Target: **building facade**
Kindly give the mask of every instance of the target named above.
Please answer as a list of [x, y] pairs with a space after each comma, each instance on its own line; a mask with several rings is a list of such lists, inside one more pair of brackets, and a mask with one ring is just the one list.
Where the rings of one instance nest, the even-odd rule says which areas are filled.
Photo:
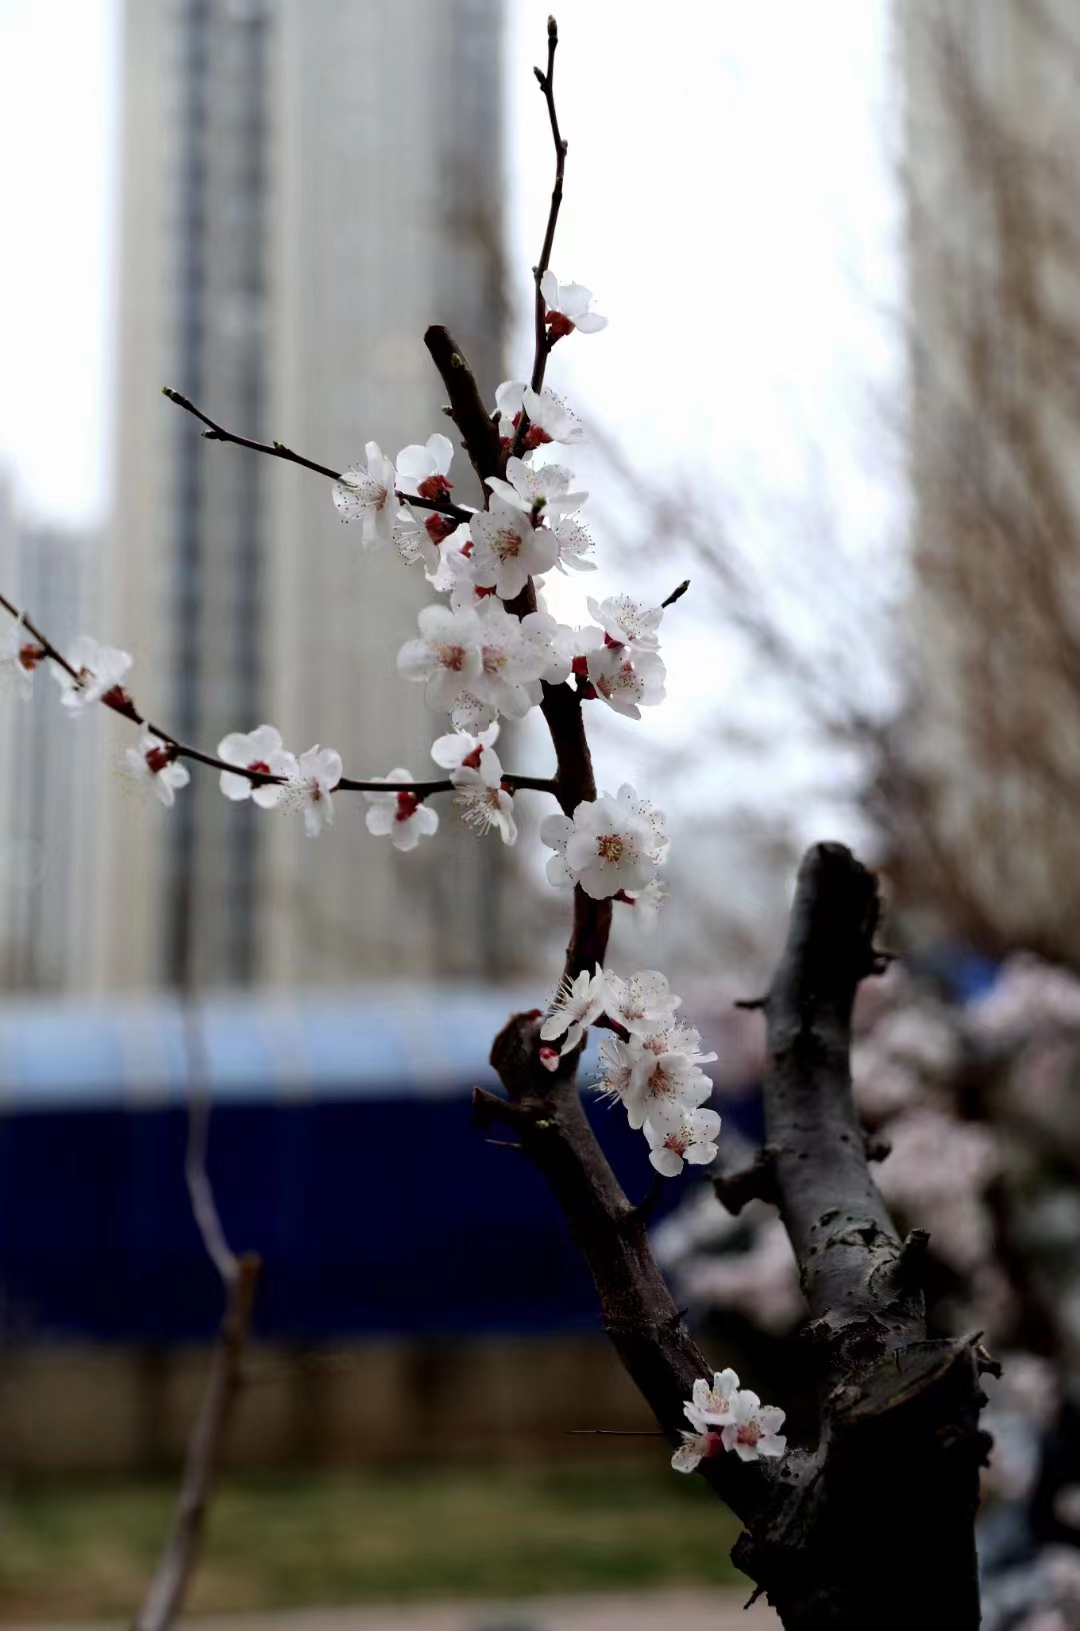
[[[197, 423], [160, 395], [173, 385], [229, 428], [264, 441], [276, 439], [335, 469], [349, 468], [371, 439], [391, 454], [443, 427], [440, 386], [422, 342], [429, 322], [448, 323], [491, 392], [502, 376], [500, 0], [126, 0], [120, 337], [115, 517], [106, 557], [102, 636], [135, 654], [133, 693], [142, 709], [182, 738], [212, 750], [225, 733], [273, 721], [296, 752], [317, 743], [338, 749], [351, 775], [382, 775], [399, 765], [425, 776], [431, 740], [445, 726], [397, 676], [394, 657], [430, 595], [417, 568], [361, 550], [358, 529], [339, 525], [326, 479], [259, 455], [201, 439]], [[112, 989], [261, 982], [333, 982], [371, 975], [484, 974], [497, 966], [499, 860], [442, 807], [438, 849], [403, 857], [366, 833], [360, 795], [338, 797], [333, 830], [310, 842], [299, 821], [224, 801], [212, 773], [197, 770], [174, 810], [157, 812], [105, 788], [94, 870], [95, 982]], [[460, 453], [453, 472], [461, 495], [475, 501]], [[128, 738], [121, 721], [108, 722], [116, 753]]]
[[1080, 786], [1080, 401], [1076, 386], [1080, 341], [1080, 123], [1076, 90], [1080, 61], [1080, 15], [1063, 0], [903, 0], [912, 365], [911, 460], [914, 531], [914, 706], [905, 731], [897, 783], [902, 897], [932, 935], [960, 936], [996, 955], [1023, 944], [1057, 958], [1080, 961], [1080, 842], [1072, 809]]

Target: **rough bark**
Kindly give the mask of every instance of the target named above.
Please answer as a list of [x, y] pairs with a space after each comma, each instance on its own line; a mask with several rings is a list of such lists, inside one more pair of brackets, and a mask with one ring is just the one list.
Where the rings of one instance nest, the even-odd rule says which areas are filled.
[[[703, 1462], [700, 1470], [746, 1525], [734, 1559], [768, 1596], [791, 1631], [973, 1631], [980, 1623], [973, 1534], [979, 1470], [988, 1442], [979, 1429], [979, 1370], [988, 1364], [976, 1342], [928, 1339], [919, 1277], [926, 1236], [899, 1239], [870, 1173], [851, 1090], [849, 1059], [852, 1006], [858, 982], [881, 967], [872, 945], [879, 911], [876, 881], [844, 847], [824, 843], [810, 850], [800, 870], [787, 944], [763, 1007], [768, 1030], [769, 1062], [765, 1087], [767, 1153], [749, 1175], [737, 1175], [735, 1197], [766, 1189], [777, 1202], [795, 1249], [811, 1317], [804, 1354], [818, 1381], [820, 1409], [817, 1443], [776, 1463], [742, 1464], [730, 1455]], [[629, 1203], [592, 1134], [575, 1088], [576, 1059], [551, 1076], [538, 1063], [536, 1014], [516, 1015], [497, 1039], [491, 1056], [509, 1097], [477, 1093], [477, 1115], [507, 1121], [550, 1184], [594, 1276], [605, 1329], [669, 1438], [676, 1442], [693, 1381], [712, 1369], [689, 1332], [652, 1255], [642, 1211]]]

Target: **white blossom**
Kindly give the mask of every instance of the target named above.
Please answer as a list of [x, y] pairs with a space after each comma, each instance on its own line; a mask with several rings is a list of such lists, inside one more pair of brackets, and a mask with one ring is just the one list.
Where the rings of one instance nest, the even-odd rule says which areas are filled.
[[420, 637], [406, 642], [399, 651], [397, 663], [400, 672], [409, 679], [426, 682], [425, 696], [429, 706], [444, 711], [451, 709], [458, 695], [464, 691], [473, 690], [482, 673], [481, 628], [477, 612], [470, 608], [455, 610], [435, 603], [419, 613]]
[[407, 788], [414, 781], [409, 771], [396, 767], [387, 777], [372, 779], [398, 785], [397, 791], [377, 792], [364, 791], [364, 796], [368, 803], [365, 820], [368, 831], [377, 836], [389, 835], [395, 848], [402, 851], [410, 851], [416, 847], [421, 837], [433, 835], [439, 826], [439, 815]]
[[659, 641], [657, 631], [664, 615], [664, 608], [660, 606], [650, 608], [626, 595], [615, 595], [598, 602], [590, 596], [586, 602], [590, 613], [613, 643], [654, 650], [658, 647]]
[[587, 655], [587, 674], [596, 694], [615, 711], [627, 717], [639, 719], [641, 706], [654, 706], [665, 698], [666, 667], [657, 652], [624, 644], [614, 644], [607, 640]]
[[583, 969], [572, 981], [564, 978], [550, 1006], [550, 1011], [541, 1024], [540, 1035], [544, 1041], [551, 1041], [566, 1033], [560, 1052], [563, 1056], [578, 1046], [587, 1028], [606, 1011], [608, 996], [607, 979], [601, 966], [597, 965], [593, 976]]
[[76, 638], [67, 654], [71, 666], [79, 676], [79, 685], [59, 664], [54, 664], [52, 671], [61, 690], [61, 700], [64, 706], [76, 711], [81, 711], [98, 701], [115, 688], [121, 687], [131, 668], [133, 660], [130, 654], [101, 644], [85, 634]]
[[541, 841], [556, 851], [546, 867], [549, 881], [558, 887], [579, 884], [594, 899], [609, 898], [624, 889], [630, 891], [642, 889], [652, 880], [668, 849], [662, 813], [638, 796], [631, 785], [623, 784], [616, 798], [604, 793], [597, 800], [578, 804], [572, 819], [564, 815], [549, 815], [540, 826]]
[[512, 720], [523, 718], [538, 698], [528, 689], [540, 679], [551, 660], [551, 651], [538, 636], [536, 626], [530, 622], [528, 628], [504, 607], [498, 598], [492, 597], [483, 602], [475, 615], [479, 618], [481, 633], [481, 674], [467, 688], [481, 701]]
[[540, 508], [547, 520], [565, 516], [581, 507], [589, 496], [586, 491], [574, 492], [569, 491], [573, 476], [571, 471], [555, 463], [535, 468], [519, 457], [511, 457], [507, 462], [505, 479], [489, 477], [487, 484], [493, 495], [526, 513]]
[[431, 748], [431, 757], [437, 765], [450, 771], [454, 771], [466, 762], [479, 763], [479, 752], [485, 747], [492, 747], [498, 738], [500, 727], [497, 719], [485, 730], [476, 735], [465, 731], [454, 731], [436, 739]]
[[395, 496], [396, 474], [392, 461], [383, 453], [376, 442], [368, 442], [365, 449], [367, 464], [345, 472], [333, 488], [333, 502], [343, 522], [361, 521], [362, 525], [362, 542], [365, 548], [374, 545], [389, 546], [393, 541], [398, 504]]
[[691, 1424], [700, 1432], [711, 1426], [723, 1425], [730, 1419], [732, 1398], [739, 1388], [739, 1377], [733, 1369], [727, 1368], [721, 1372], [714, 1372], [712, 1384], [705, 1378], [698, 1378], [693, 1385], [691, 1400], [684, 1405], [684, 1412]]
[[734, 1395], [730, 1404], [730, 1421], [720, 1429], [725, 1450], [733, 1450], [744, 1461], [752, 1461], [763, 1457], [782, 1457], [786, 1451], [786, 1438], [778, 1432], [785, 1419], [785, 1412], [775, 1407], [762, 1406], [758, 1396], [750, 1390], [741, 1390]]
[[502, 785], [502, 767], [495, 750], [490, 747], [481, 747], [476, 767], [467, 761], [451, 772], [450, 779], [458, 790], [456, 801], [462, 808], [464, 821], [482, 831], [497, 828], [504, 843], [510, 846], [516, 842], [517, 832], [511, 795]]
[[10, 685], [20, 699], [26, 700], [32, 695], [34, 670], [44, 655], [43, 648], [29, 634], [21, 617], [13, 628], [6, 629], [0, 639], [0, 689]]
[[535, 393], [526, 383], [510, 381], [500, 385], [496, 393], [496, 404], [500, 414], [499, 431], [504, 440], [516, 434], [522, 412], [528, 416], [529, 428], [525, 444], [527, 451], [549, 442], [572, 444], [584, 440], [584, 427], [559, 396], [547, 389]]
[[500, 600], [513, 600], [521, 591], [530, 577], [544, 573], [555, 565], [559, 547], [554, 534], [547, 526], [534, 526], [528, 514], [496, 494], [488, 511], [478, 512], [472, 517], [471, 528], [474, 545], [472, 555], [473, 577], [479, 586], [493, 586]]
[[130, 776], [153, 793], [165, 807], [173, 807], [176, 791], [190, 783], [190, 773], [185, 766], [176, 761], [173, 749], [145, 727], [141, 729], [135, 748], [127, 748], [125, 755], [125, 768]]
[[598, 332], [607, 326], [608, 319], [590, 310], [594, 295], [585, 287], [576, 283], [560, 284], [552, 271], [548, 269], [541, 278], [541, 293], [548, 309], [546, 321], [553, 341], [563, 336], [573, 328], [583, 333]]
[[667, 978], [659, 971], [647, 970], [636, 973], [625, 980], [612, 972], [607, 975], [608, 1000], [606, 1012], [629, 1032], [642, 1034], [653, 1032], [660, 1026], [672, 1022], [675, 1010], [681, 1005], [681, 998], [671, 993]]
[[657, 1126], [651, 1119], [644, 1121], [643, 1130], [650, 1149], [650, 1162], [664, 1177], [676, 1177], [682, 1172], [684, 1163], [707, 1165], [717, 1156], [716, 1138], [722, 1122], [719, 1114], [708, 1108], [680, 1108], [677, 1124], [673, 1127]]
[[632, 894], [627, 892], [627, 901], [637, 909], [637, 914], [646, 932], [654, 927], [670, 893], [668, 884], [662, 879], [654, 878], [645, 888]]
[[445, 497], [452, 488], [447, 478], [453, 456], [453, 446], [445, 435], [434, 433], [424, 446], [413, 444], [401, 450], [396, 460], [397, 484], [402, 492], [434, 500]]
[[[262, 725], [250, 733], [230, 732], [218, 745], [218, 757], [243, 768], [283, 777], [287, 782], [298, 775], [298, 762], [294, 754], [284, 749], [280, 733], [274, 726]], [[285, 788], [280, 784], [268, 783], [254, 786], [246, 776], [222, 770], [219, 778], [221, 791], [227, 799], [234, 801], [250, 799], [264, 809], [272, 808], [280, 802]]]
[[567, 515], [556, 518], [553, 528], [558, 549], [558, 557], [555, 564], [559, 571], [565, 573], [569, 570], [579, 572], [596, 570], [596, 563], [584, 557], [594, 548], [593, 536], [576, 515]]
[[694, 1471], [703, 1459], [708, 1459], [717, 1455], [723, 1449], [723, 1443], [720, 1433], [707, 1431], [699, 1433], [688, 1432], [684, 1430], [682, 1436], [684, 1441], [681, 1447], [673, 1454], [671, 1464], [674, 1470], [686, 1473]]
[[[553, 616], [545, 610], [536, 610], [522, 618], [522, 632], [535, 644], [545, 663], [539, 678], [550, 685], [563, 684], [570, 676], [580, 643], [579, 632], [568, 626], [559, 624]], [[537, 694], [533, 700], [538, 704], [542, 695]]]
[[300, 755], [295, 773], [284, 786], [278, 806], [282, 810], [299, 809], [303, 811], [306, 832], [309, 837], [316, 837], [321, 831], [323, 824], [331, 825], [333, 820], [332, 791], [341, 778], [342, 764], [340, 756], [336, 751], [316, 745]]
[[[682, 1154], [678, 1147], [686, 1131], [689, 1136], [684, 1148], [689, 1150], [699, 1134], [707, 1141], [719, 1127], [719, 1117], [715, 1123], [685, 1125], [688, 1112], [699, 1108], [712, 1094], [712, 1082], [686, 1053], [675, 1050], [656, 1053], [647, 1048], [638, 1037], [632, 1037], [625, 1046], [631, 1059], [631, 1073], [628, 1087], [622, 1096], [630, 1127], [636, 1130], [650, 1124], [657, 1143], [646, 1133], [654, 1153], [661, 1148], [667, 1133], [677, 1135], [670, 1154], [680, 1157], [675, 1171], [681, 1171]], [[662, 1171], [672, 1166], [672, 1162], [654, 1160], [652, 1164]], [[714, 1158], [695, 1155], [685, 1157], [695, 1162]]]

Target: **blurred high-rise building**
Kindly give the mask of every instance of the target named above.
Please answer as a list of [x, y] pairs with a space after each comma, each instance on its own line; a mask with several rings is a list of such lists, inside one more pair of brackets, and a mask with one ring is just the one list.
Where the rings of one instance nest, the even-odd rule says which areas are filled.
[[[85, 982], [84, 956], [90, 937], [88, 875], [95, 827], [95, 767], [101, 762], [102, 710], [77, 717], [59, 706], [58, 691], [47, 669], [36, 671], [29, 701], [0, 687], [0, 990], [62, 990]], [[0, 572], [6, 593], [63, 647], [81, 629], [93, 627], [97, 614], [99, 539], [79, 532], [24, 524], [15, 515], [7, 489], [0, 483]]]
[[[275, 439], [335, 469], [349, 468], [373, 439], [389, 454], [444, 427], [441, 389], [422, 342], [429, 322], [448, 324], [491, 392], [502, 375], [500, 0], [125, 0], [116, 518], [107, 547], [102, 637], [134, 653], [133, 692], [140, 707], [183, 739], [212, 750], [224, 734], [272, 721], [297, 753], [316, 743], [338, 749], [351, 775], [383, 775], [401, 764], [419, 778], [431, 773], [430, 742], [442, 724], [395, 671], [395, 657], [429, 595], [417, 568], [361, 549], [358, 528], [338, 524], [327, 480], [270, 458], [200, 438], [198, 423], [159, 394], [171, 384], [226, 427], [263, 441]], [[457, 823], [444, 801], [438, 847], [404, 857], [365, 831], [362, 796], [337, 797], [333, 830], [308, 841], [296, 816], [270, 815], [222, 798], [215, 773], [194, 768], [192, 786], [165, 812], [104, 788], [97, 832], [91, 979], [102, 988], [485, 973], [497, 966], [497, 860]], [[452, 472], [461, 496], [476, 501], [461, 453]], [[129, 735], [118, 720], [109, 724], [116, 752]]]
[[1080, 238], [1080, 102], [1080, 14], [1073, 0], [903, 0], [912, 375], [911, 428], [917, 666], [914, 706], [888, 793], [897, 828], [901, 897], [923, 916], [924, 933], [964, 938], [996, 955], [1022, 944], [1074, 962], [1080, 959], [1080, 838], [1073, 810], [1080, 791]]

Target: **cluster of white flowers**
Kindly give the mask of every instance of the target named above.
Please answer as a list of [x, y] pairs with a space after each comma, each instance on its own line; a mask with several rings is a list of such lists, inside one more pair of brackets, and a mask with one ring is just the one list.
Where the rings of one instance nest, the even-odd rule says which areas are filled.
[[633, 899], [656, 880], [657, 871], [667, 856], [669, 846], [664, 827], [664, 814], [638, 795], [630, 784], [623, 784], [615, 797], [603, 792], [596, 800], [579, 803], [572, 817], [559, 813], [546, 816], [539, 829], [542, 842], [555, 851], [546, 868], [549, 881], [556, 887], [578, 885], [595, 900], [614, 897]]
[[683, 1430], [684, 1443], [672, 1456], [673, 1469], [686, 1473], [695, 1470], [702, 1460], [710, 1459], [723, 1451], [734, 1451], [742, 1461], [755, 1461], [762, 1457], [779, 1458], [786, 1454], [786, 1437], [778, 1431], [785, 1421], [785, 1412], [776, 1407], [763, 1406], [755, 1392], [741, 1389], [738, 1375], [730, 1368], [714, 1374], [711, 1385], [704, 1377], [694, 1382], [691, 1400], [684, 1403], [684, 1412], [691, 1425], [691, 1431]]
[[[586, 970], [560, 987], [540, 1028], [542, 1063], [554, 1071], [560, 1058], [578, 1047], [588, 1026], [604, 1022], [617, 1033], [600, 1042], [600, 1088], [605, 1096], [624, 1105], [631, 1128], [643, 1131], [650, 1148], [650, 1162], [662, 1176], [678, 1176], [685, 1163], [704, 1165], [715, 1159], [721, 1118], [715, 1111], [703, 1107], [712, 1093], [712, 1082], [699, 1067], [716, 1059], [716, 1053], [702, 1053], [700, 1032], [674, 1017], [682, 999], [671, 993], [667, 979], [658, 971], [643, 971], [624, 979], [598, 966], [592, 976]], [[562, 1037], [559, 1051], [549, 1044]]]

